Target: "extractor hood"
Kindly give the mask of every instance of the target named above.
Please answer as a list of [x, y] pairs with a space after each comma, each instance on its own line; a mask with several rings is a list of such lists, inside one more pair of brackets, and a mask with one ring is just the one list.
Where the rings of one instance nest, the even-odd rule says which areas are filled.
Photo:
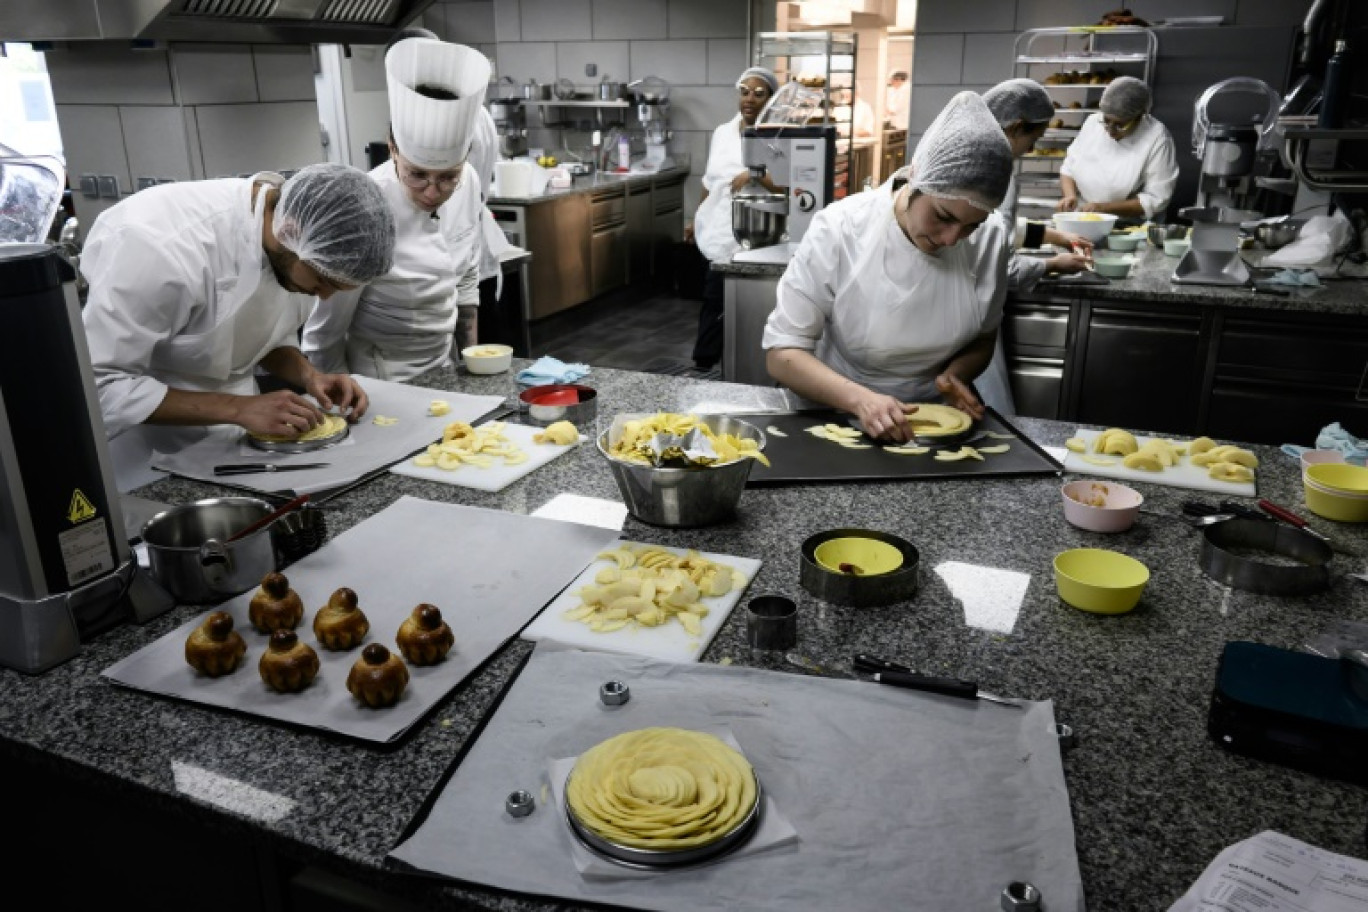
[[3, 0], [0, 4], [0, 41], [154, 40], [184, 42], [294, 44], [386, 44], [398, 29], [408, 26], [435, 0]]

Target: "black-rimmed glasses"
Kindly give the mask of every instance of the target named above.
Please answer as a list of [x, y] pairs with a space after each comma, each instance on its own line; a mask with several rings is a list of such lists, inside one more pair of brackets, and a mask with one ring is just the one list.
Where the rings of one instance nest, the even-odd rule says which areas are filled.
[[457, 170], [455, 174], [445, 174], [434, 177], [426, 172], [412, 169], [407, 165], [396, 160], [399, 177], [406, 186], [415, 190], [425, 190], [430, 186], [435, 185], [440, 192], [449, 192], [459, 186], [464, 172], [464, 167]]

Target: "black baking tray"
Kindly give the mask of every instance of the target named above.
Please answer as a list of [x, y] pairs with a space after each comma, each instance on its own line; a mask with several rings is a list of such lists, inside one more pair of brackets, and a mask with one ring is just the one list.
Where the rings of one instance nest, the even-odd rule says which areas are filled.
[[[736, 416], [756, 425], [766, 433], [765, 455], [772, 464], [768, 468], [758, 462], [752, 466], [747, 487], [802, 483], [947, 479], [1044, 475], [1062, 475], [1063, 466], [990, 407], [968, 435], [969, 439], [986, 432], [1012, 435], [1013, 439], [986, 439], [971, 445], [977, 447], [1008, 443], [1011, 447], [1007, 453], [985, 455], [985, 460], [937, 461], [931, 453], [920, 455], [899, 455], [887, 453], [877, 444], [868, 449], [850, 449], [806, 432], [813, 425], [831, 423], [849, 427], [851, 415], [834, 409], [819, 409], [745, 414]], [[784, 436], [771, 433], [768, 428], [778, 428]], [[862, 443], [873, 444], [869, 438], [862, 438]]]

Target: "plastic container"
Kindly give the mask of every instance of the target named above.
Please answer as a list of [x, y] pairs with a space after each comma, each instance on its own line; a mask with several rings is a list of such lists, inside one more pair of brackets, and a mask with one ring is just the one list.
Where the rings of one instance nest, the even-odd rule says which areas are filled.
[[1120, 614], [1132, 610], [1138, 603], [1150, 576], [1148, 568], [1141, 562], [1118, 552], [1102, 549], [1073, 549], [1057, 555], [1053, 562], [1057, 589], [1062, 600], [1076, 608], [1098, 614]]
[[1107, 278], [1118, 279], [1124, 279], [1129, 277], [1135, 261], [1134, 256], [1129, 254], [1099, 254], [1094, 257], [1093, 266], [1096, 273]]
[[505, 372], [510, 368], [513, 351], [512, 347], [500, 344], [481, 344], [462, 349], [462, 359], [468, 371], [473, 374], [490, 375]]
[[1064, 515], [1067, 521], [1076, 527], [1095, 532], [1112, 533], [1125, 531], [1133, 526], [1144, 499], [1139, 492], [1125, 485], [1111, 481], [1079, 480], [1064, 484], [1061, 489]]
[[1134, 252], [1145, 240], [1145, 235], [1137, 232], [1111, 233], [1106, 238], [1107, 248], [1114, 251], [1125, 252]]
[[1171, 257], [1180, 257], [1187, 253], [1190, 248], [1190, 241], [1186, 238], [1174, 238], [1172, 239], [1166, 239], [1163, 243], [1163, 247], [1165, 255]]

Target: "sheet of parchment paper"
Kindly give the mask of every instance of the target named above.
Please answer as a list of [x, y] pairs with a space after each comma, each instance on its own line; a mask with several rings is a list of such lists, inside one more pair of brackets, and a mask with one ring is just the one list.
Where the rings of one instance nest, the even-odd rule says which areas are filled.
[[[539, 647], [416, 831], [388, 855], [393, 865], [512, 891], [653, 910], [935, 910], [996, 909], [1002, 889], [1011, 881], [1028, 881], [1041, 889], [1050, 912], [1081, 912], [1083, 899], [1067, 790], [1055, 734], [1052, 704], [1042, 701], [1017, 709], [873, 684], [735, 667], [688, 663]], [[575, 868], [568, 825], [548, 802], [550, 761], [579, 754], [615, 734], [657, 725], [714, 731], [721, 724], [735, 735], [768, 792], [799, 834], [797, 843], [645, 880], [586, 880]], [[535, 813], [517, 820], [504, 811], [505, 796], [519, 788], [543, 796]], [[597, 699], [600, 685], [618, 679], [631, 687], [630, 702], [607, 708]]]
[[[371, 402], [367, 412], [351, 429], [347, 437], [335, 446], [299, 454], [264, 451], [251, 446], [240, 428], [218, 427], [207, 437], [173, 454], [155, 453], [151, 466], [182, 476], [267, 493], [289, 491], [311, 494], [344, 486], [397, 461], [441, 437], [444, 427], [452, 421], [472, 422], [504, 403], [500, 396], [462, 394], [357, 376]], [[288, 464], [328, 463], [325, 468], [217, 477], [213, 473], [214, 466], [245, 463]], [[452, 411], [439, 417], [427, 414], [432, 400], [446, 400]], [[385, 426], [373, 424], [375, 417], [398, 418], [397, 423]]]
[[[517, 632], [602, 550], [616, 540], [617, 532], [598, 527], [405, 497], [334, 539], [284, 571], [292, 587], [301, 597], [306, 611], [297, 632], [319, 655], [321, 668], [314, 682], [300, 694], [278, 694], [264, 685], [257, 668], [269, 638], [251, 629], [247, 613], [255, 588], [218, 606], [209, 606], [193, 620], [106, 669], [102, 675], [121, 685], [376, 742], [394, 741]], [[371, 625], [365, 643], [380, 642], [397, 654], [395, 634], [417, 603], [436, 604], [455, 635], [455, 645], [444, 661], [433, 667], [409, 667], [411, 679], [398, 704], [382, 709], [366, 709], [345, 689], [347, 675], [363, 646], [342, 653], [323, 649], [312, 632], [313, 618], [334, 591], [342, 585], [353, 589]], [[184, 660], [184, 644], [191, 631], [213, 610], [228, 610], [249, 648], [243, 662], [234, 673], [215, 679], [198, 674]]]

